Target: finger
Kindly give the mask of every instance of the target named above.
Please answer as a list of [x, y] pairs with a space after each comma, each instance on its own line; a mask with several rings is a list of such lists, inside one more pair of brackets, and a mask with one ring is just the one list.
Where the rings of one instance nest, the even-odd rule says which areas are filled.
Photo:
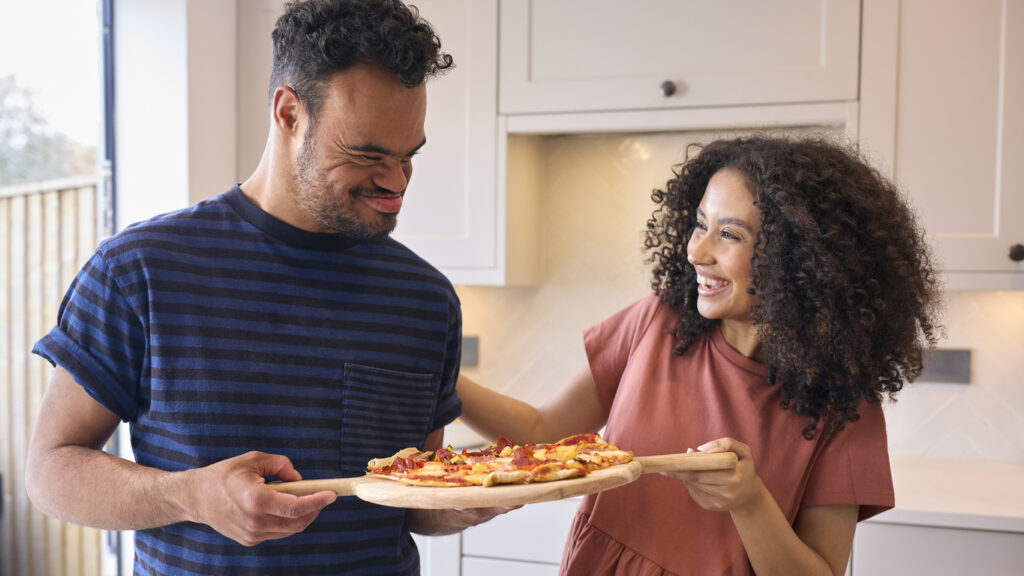
[[747, 459], [751, 456], [751, 452], [749, 446], [730, 437], [723, 437], [709, 442], [697, 448], [702, 452], [714, 453], [715, 452], [734, 452], [739, 460]]
[[271, 493], [266, 495], [266, 500], [262, 507], [264, 513], [287, 519], [294, 519], [317, 514], [325, 507], [337, 500], [337, 495], [332, 491], [322, 491], [303, 496], [296, 496], [267, 489]]
[[301, 474], [296, 470], [288, 457], [281, 455], [267, 454], [259, 453], [255, 463], [259, 474], [264, 477], [269, 476], [274, 476], [283, 481], [296, 481], [302, 479]]
[[697, 447], [697, 452], [710, 453], [716, 453], [728, 451], [727, 447], [731, 439], [727, 438], [720, 438], [705, 443]]

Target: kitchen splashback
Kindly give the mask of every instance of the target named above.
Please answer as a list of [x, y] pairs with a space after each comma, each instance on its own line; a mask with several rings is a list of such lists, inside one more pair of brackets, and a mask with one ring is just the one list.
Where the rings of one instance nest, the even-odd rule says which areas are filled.
[[[586, 364], [580, 331], [649, 293], [648, 273], [642, 250], [643, 230], [653, 207], [649, 193], [671, 177], [671, 166], [683, 160], [686, 145], [722, 135], [696, 132], [671, 134], [531, 137], [531, 145], [540, 146], [542, 279], [540, 285], [531, 287], [457, 287], [464, 309], [464, 334], [479, 337], [479, 365], [463, 370], [471, 379], [537, 405], [550, 398], [569, 377]], [[913, 383], [907, 386], [896, 403], [886, 405], [891, 453], [904, 455], [1024, 461], [1024, 292], [952, 292], [947, 295], [944, 321], [948, 336], [939, 346], [972, 350], [973, 372], [970, 384]]]

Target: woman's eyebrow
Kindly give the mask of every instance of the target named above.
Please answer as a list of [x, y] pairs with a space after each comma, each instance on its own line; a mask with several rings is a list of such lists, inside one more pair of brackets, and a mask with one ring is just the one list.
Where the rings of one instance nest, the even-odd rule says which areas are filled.
[[[726, 216], [728, 217], [722, 217], [716, 220], [716, 224], [720, 226], [731, 225], [737, 226], [752, 233], [754, 229], [743, 220], [738, 218]], [[705, 212], [699, 206], [696, 210], [697, 215], [702, 217], [707, 218]]]

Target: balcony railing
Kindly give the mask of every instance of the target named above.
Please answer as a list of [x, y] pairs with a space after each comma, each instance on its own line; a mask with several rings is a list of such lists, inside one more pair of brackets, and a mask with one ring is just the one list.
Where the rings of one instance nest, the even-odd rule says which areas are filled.
[[26, 453], [43, 394], [52, 370], [46, 361], [30, 353], [32, 345], [54, 325], [58, 307], [68, 286], [81, 266], [93, 252], [99, 239], [97, 184], [94, 176], [0, 188], [0, 378], [0, 472], [2, 476], [2, 507], [0, 511], [0, 575], [99, 575], [101, 571], [101, 532], [48, 518], [33, 507], [27, 498], [24, 479]]

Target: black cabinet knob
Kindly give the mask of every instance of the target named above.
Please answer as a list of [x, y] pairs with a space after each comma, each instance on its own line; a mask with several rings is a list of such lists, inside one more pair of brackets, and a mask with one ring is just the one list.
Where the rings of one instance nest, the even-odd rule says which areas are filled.
[[672, 96], [676, 91], [676, 84], [670, 80], [666, 80], [660, 84], [660, 88], [664, 96], [667, 97]]
[[1015, 262], [1019, 262], [1024, 261], [1024, 244], [1017, 243], [1011, 246], [1009, 252], [1009, 256], [1011, 260]]

